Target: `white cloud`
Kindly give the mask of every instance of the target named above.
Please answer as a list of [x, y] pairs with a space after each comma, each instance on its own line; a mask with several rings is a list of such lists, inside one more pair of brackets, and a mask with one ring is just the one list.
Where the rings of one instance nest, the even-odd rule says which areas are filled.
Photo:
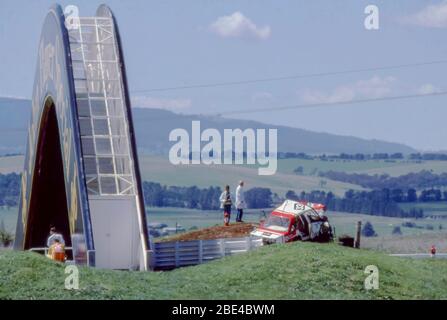
[[447, 0], [445, 0], [437, 4], [429, 5], [420, 11], [414, 14], [403, 17], [402, 22], [409, 24], [425, 27], [434, 28], [447, 28]]
[[31, 98], [29, 97], [13, 95], [1, 94], [0, 92], [0, 98], [5, 98], [21, 100], [31, 100]]
[[383, 77], [375, 76], [370, 79], [364, 80], [360, 80], [354, 83], [339, 86], [330, 92], [322, 92], [324, 91], [306, 89], [299, 92], [301, 99], [306, 103], [334, 103], [346, 101], [351, 101], [355, 99], [371, 99], [384, 97], [390, 94], [393, 86], [396, 80], [393, 76]]
[[240, 37], [253, 38], [257, 39], [262, 40], [269, 38], [271, 34], [271, 30], [270, 26], [259, 27], [248, 18], [244, 16], [241, 12], [236, 12], [231, 15], [219, 17], [217, 20], [210, 25], [210, 30], [222, 37], [228, 38], [229, 37]]
[[418, 91], [417, 89], [418, 94], [430, 94], [435, 93], [440, 91], [441, 90], [433, 85], [433, 84], [428, 83], [419, 87]]
[[132, 97], [132, 106], [136, 108], [158, 108], [160, 109], [175, 110], [173, 111], [187, 109], [191, 107], [192, 103], [191, 99], [176, 99], [160, 98], [140, 96]]
[[274, 98], [273, 94], [272, 94], [269, 92], [255, 92], [253, 95], [252, 93], [251, 100], [254, 103], [256, 103], [271, 102]]

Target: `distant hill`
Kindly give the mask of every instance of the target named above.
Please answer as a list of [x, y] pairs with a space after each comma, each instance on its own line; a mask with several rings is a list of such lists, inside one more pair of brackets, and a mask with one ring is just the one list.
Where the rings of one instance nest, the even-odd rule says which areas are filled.
[[2, 155], [10, 153], [23, 153], [25, 150], [28, 126], [30, 117], [30, 108], [31, 104], [30, 100], [23, 99], [5, 98], [0, 98], [0, 154]]
[[[327, 153], [331, 154], [346, 153], [375, 153], [379, 152], [390, 153], [398, 152], [407, 153], [415, 152], [416, 150], [406, 145], [376, 140], [369, 140], [348, 136], [344, 136], [315, 132], [291, 127], [270, 125], [254, 121], [230, 119], [226, 118], [200, 115], [184, 115], [160, 109], [146, 109], [135, 107], [133, 113], [138, 148], [145, 153], [166, 154], [172, 145], [168, 138], [170, 131], [176, 128], [182, 128], [191, 131], [191, 120], [201, 120], [201, 130], [208, 128], [215, 128], [219, 130], [238, 128], [242, 129], [251, 128], [255, 129], [262, 128], [278, 128], [278, 150], [285, 152], [302, 152], [312, 154]], [[30, 117], [30, 100], [7, 98], [0, 98], [0, 154], [24, 152], [25, 148], [28, 124]]]

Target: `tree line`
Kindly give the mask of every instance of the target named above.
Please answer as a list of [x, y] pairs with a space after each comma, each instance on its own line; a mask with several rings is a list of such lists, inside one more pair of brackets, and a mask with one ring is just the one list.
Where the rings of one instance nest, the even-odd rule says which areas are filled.
[[16, 173], [12, 173], [8, 174], [0, 174], [0, 207], [13, 207], [17, 206], [20, 194], [20, 175]]
[[447, 161], [447, 154], [443, 153], [413, 153], [406, 155], [400, 152], [396, 153], [377, 153], [369, 154], [357, 153], [353, 154], [343, 153], [331, 155], [321, 154], [323, 155], [309, 155], [305, 153], [299, 152], [300, 153], [292, 152], [279, 152], [277, 156], [281, 159], [293, 159], [316, 160], [355, 160], [359, 161], [370, 160], [401, 160], [424, 161]]
[[[205, 188], [200, 188], [196, 186], [185, 187], [179, 186], [168, 186], [153, 182], [144, 181], [142, 186], [143, 188], [144, 199], [146, 206], [165, 207], [175, 207], [205, 210], [216, 210], [220, 208], [220, 203], [219, 199], [222, 192], [221, 188], [216, 186], [212, 186]], [[0, 174], [0, 207], [15, 207], [19, 205], [20, 187], [20, 175], [16, 173], [11, 173], [7, 174]], [[252, 188], [245, 191], [245, 199], [249, 208], [266, 208], [272, 206], [273, 196], [278, 196], [267, 188]]]
[[413, 208], [408, 211], [403, 210], [392, 197], [390, 190], [384, 189], [383, 190], [363, 191], [358, 191], [350, 190], [346, 191], [343, 197], [337, 197], [331, 192], [320, 191], [318, 190], [307, 192], [303, 191], [298, 195], [293, 190], [289, 190], [286, 194], [286, 198], [291, 200], [304, 201], [302, 200], [325, 204], [328, 210], [351, 213], [360, 213], [369, 215], [395, 217], [404, 217], [421, 218], [424, 214], [422, 209], [417, 209]]
[[[146, 206], [165, 207], [175, 207], [205, 210], [216, 210], [220, 208], [220, 203], [219, 199], [222, 192], [222, 188], [211, 186], [207, 188], [200, 188], [196, 186], [185, 187], [160, 185], [160, 183], [150, 182], [144, 181], [143, 186], [144, 199]], [[245, 200], [249, 208], [266, 208], [272, 206], [272, 198], [273, 194], [269, 188], [252, 188], [245, 191]]]
[[319, 176], [327, 178], [332, 180], [354, 184], [356, 184], [366, 188], [377, 189], [382, 189], [386, 188], [391, 189], [401, 189], [406, 191], [413, 188], [414, 189], [431, 188], [447, 186], [447, 173], [435, 174], [427, 170], [423, 170], [419, 172], [410, 173], [396, 177], [392, 177], [386, 174], [379, 175], [377, 174], [373, 175], [354, 173], [349, 173], [338, 171], [319, 172]]

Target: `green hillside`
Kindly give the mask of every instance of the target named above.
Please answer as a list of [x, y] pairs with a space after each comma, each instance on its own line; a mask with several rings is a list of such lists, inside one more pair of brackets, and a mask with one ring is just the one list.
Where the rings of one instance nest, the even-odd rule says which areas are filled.
[[[314, 153], [365, 153], [384, 152], [391, 153], [395, 152], [410, 153], [416, 151], [412, 148], [403, 144], [374, 140], [369, 140], [348, 136], [343, 136], [300, 129], [291, 127], [270, 125], [254, 121], [224, 118], [215, 116], [193, 115], [184, 115], [160, 109], [139, 108], [135, 104], [133, 111], [133, 116], [138, 148], [146, 153], [167, 154], [173, 143], [168, 140], [170, 131], [177, 128], [183, 128], [191, 132], [191, 120], [200, 120], [202, 129], [215, 128], [222, 132], [226, 129], [238, 128], [243, 129], [249, 128], [256, 129], [261, 128], [265, 129], [274, 128], [278, 129], [278, 151], [284, 151]], [[0, 154], [24, 152], [26, 143], [27, 130], [29, 122], [31, 101], [27, 100], [0, 97]]]
[[[0, 299], [10, 298], [15, 299], [447, 299], [447, 260], [410, 260], [392, 257], [379, 253], [342, 247], [334, 244], [316, 244], [299, 242], [285, 245], [271, 245], [246, 254], [229, 257], [206, 264], [167, 272], [135, 272], [109, 271], [86, 268], [80, 268], [80, 290], [72, 291], [64, 289], [64, 266], [36, 254], [0, 251]], [[365, 290], [363, 284], [365, 277], [364, 270], [367, 265], [377, 265], [380, 273], [380, 289], [372, 291]]]

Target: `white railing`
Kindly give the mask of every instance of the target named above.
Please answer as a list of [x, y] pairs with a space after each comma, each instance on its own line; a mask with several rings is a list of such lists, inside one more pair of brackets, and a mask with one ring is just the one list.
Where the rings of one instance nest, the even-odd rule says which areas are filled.
[[210, 240], [203, 240], [168, 242], [152, 243], [151, 248], [150, 265], [151, 269], [171, 269], [179, 267], [195, 265], [203, 263], [226, 256], [246, 252], [262, 246], [262, 239], [258, 238], [247, 237], [243, 238], [234, 238]]
[[[88, 250], [86, 253], [86, 260], [85, 262], [87, 266], [94, 266], [94, 255], [95, 251], [93, 250]], [[47, 247], [34, 247], [36, 248], [32, 248], [28, 249], [28, 251], [33, 252], [43, 252], [43, 254], [47, 257], [49, 248]], [[72, 251], [73, 253], [73, 248], [71, 247], [64, 247], [65, 251]], [[76, 262], [69, 260], [66, 261], [67, 264], [74, 263]], [[91, 259], [93, 258], [93, 264], [91, 260]], [[83, 264], [85, 263], [80, 263]]]
[[[47, 247], [38, 247], [36, 248], [32, 248], [28, 249], [28, 251], [35, 252], [43, 252], [46, 256], [48, 253], [49, 248]], [[72, 247], [65, 247], [64, 250], [67, 251], [72, 251]]]

